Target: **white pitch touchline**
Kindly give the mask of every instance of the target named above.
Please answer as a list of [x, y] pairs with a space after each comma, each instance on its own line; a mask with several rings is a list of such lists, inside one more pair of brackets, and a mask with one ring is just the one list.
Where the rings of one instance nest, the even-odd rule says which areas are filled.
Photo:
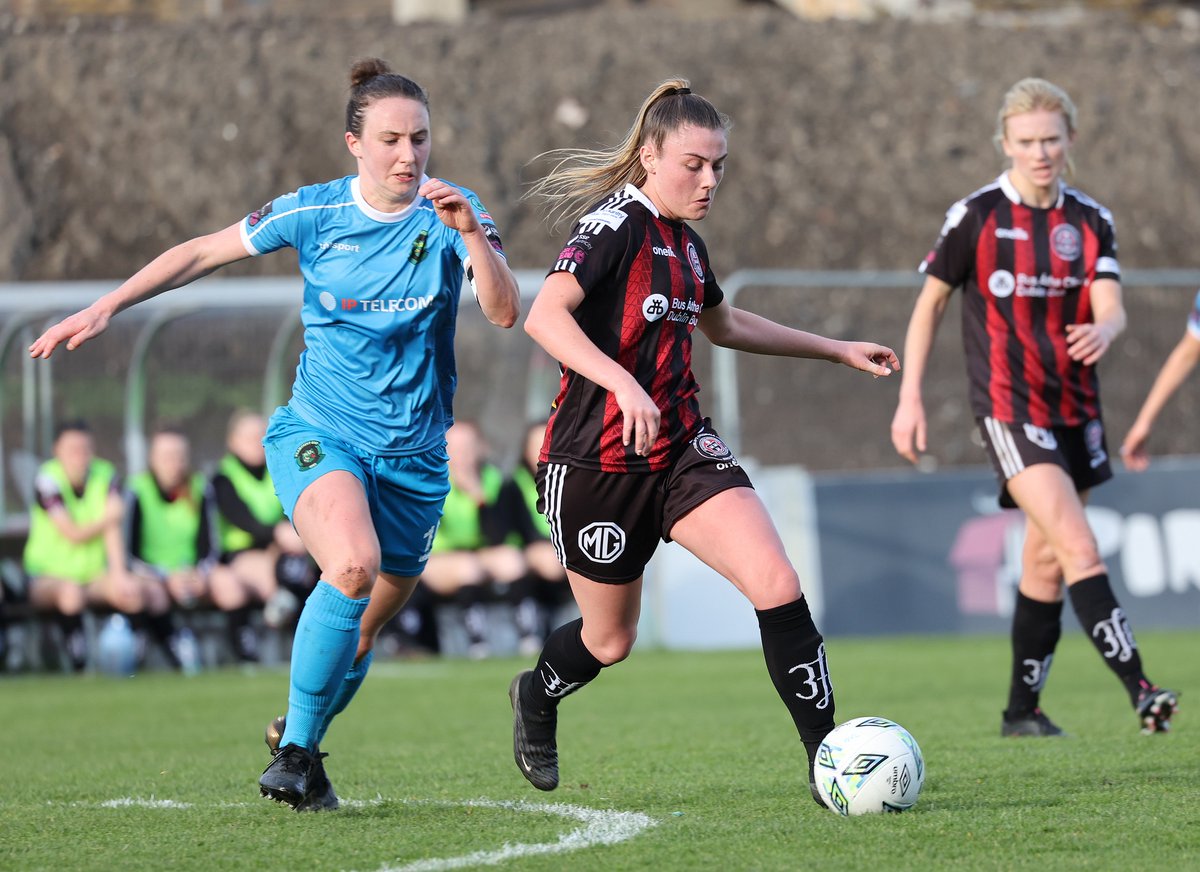
[[[508, 810], [525, 813], [551, 814], [580, 821], [585, 825], [561, 836], [554, 842], [530, 844], [506, 844], [499, 849], [475, 852], [458, 857], [426, 859], [400, 866], [383, 865], [376, 872], [436, 872], [473, 866], [496, 865], [521, 857], [561, 853], [623, 842], [656, 825], [657, 821], [643, 813], [593, 809], [561, 803], [545, 804], [522, 801], [501, 801], [477, 799], [461, 801], [421, 800], [401, 800], [402, 804], [470, 807]], [[187, 809], [195, 806], [191, 803], [152, 797], [124, 797], [98, 803], [102, 808], [118, 808]], [[342, 800], [343, 806], [366, 806], [387, 802], [380, 797], [374, 800]], [[248, 807], [252, 803], [221, 803], [219, 807]]]
[[193, 807], [192, 803], [178, 801], [166, 799], [156, 799], [152, 796], [148, 799], [133, 797], [125, 797], [101, 802], [100, 806], [104, 808], [120, 808], [131, 807], [177, 809], [189, 809]]
[[458, 802], [426, 802], [422, 804], [505, 809], [521, 812], [552, 814], [581, 821], [585, 825], [559, 837], [556, 842], [531, 844], [507, 844], [496, 850], [476, 852], [458, 857], [439, 859], [427, 859], [400, 866], [383, 865], [377, 872], [431, 872], [483, 865], [496, 865], [521, 857], [574, 851], [598, 845], [614, 844], [631, 839], [658, 822], [642, 813], [592, 809], [560, 803], [544, 804], [521, 801], [496, 801], [481, 799]]

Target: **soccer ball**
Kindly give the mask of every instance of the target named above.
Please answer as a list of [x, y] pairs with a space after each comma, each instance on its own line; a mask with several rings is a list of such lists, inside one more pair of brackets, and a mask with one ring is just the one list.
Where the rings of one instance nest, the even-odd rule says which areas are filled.
[[861, 717], [843, 723], [829, 733], [819, 747], [814, 768], [814, 776], [818, 790], [829, 809], [842, 816], [884, 812], [902, 812], [912, 807], [917, 800], [924, 781], [924, 762], [920, 748], [909, 732], [894, 722], [880, 717]]

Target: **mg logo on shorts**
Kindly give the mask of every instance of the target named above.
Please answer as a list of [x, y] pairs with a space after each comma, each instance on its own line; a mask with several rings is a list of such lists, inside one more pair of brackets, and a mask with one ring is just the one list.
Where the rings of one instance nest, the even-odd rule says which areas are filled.
[[583, 553], [593, 562], [605, 564], [615, 561], [624, 551], [626, 542], [625, 532], [613, 522], [595, 522], [583, 528], [578, 535], [578, 544]]

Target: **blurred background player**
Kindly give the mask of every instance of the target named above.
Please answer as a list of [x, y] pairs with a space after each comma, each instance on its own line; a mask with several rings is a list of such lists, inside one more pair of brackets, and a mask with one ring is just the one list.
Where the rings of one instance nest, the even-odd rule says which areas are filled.
[[538, 459], [546, 430], [546, 421], [538, 421], [529, 425], [523, 437], [520, 454], [511, 474], [502, 485], [497, 501], [497, 519], [507, 525], [502, 540], [521, 549], [526, 566], [526, 574], [511, 584], [510, 593], [518, 635], [518, 652], [523, 655], [535, 654], [540, 650], [556, 612], [572, 599], [565, 568], [559, 561], [550, 537], [550, 523], [537, 509], [538, 494], [535, 479]]
[[[221, 458], [211, 482], [216, 508], [220, 564], [227, 568], [233, 580], [222, 589], [218, 606], [229, 615], [231, 639], [237, 659], [248, 664], [259, 661], [259, 640], [251, 617], [255, 608], [269, 606], [263, 614], [269, 625], [280, 628], [297, 612], [315, 578], [304, 546], [286, 518], [267, 465], [263, 443], [267, 423], [260, 414], [240, 409], [231, 416], [227, 433], [227, 453]], [[287, 583], [281, 586], [281, 576]]]
[[1080, 625], [1126, 690], [1144, 732], [1167, 731], [1177, 694], [1154, 686], [1143, 672], [1141, 656], [1128, 621], [1114, 595], [1084, 509], [1091, 488], [1111, 478], [1095, 366], [1125, 326], [1114, 224], [1109, 210], [1063, 182], [1076, 136], [1076, 108], [1065, 91], [1042, 79], [1018, 81], [1006, 94], [998, 116], [996, 138], [1011, 165], [998, 179], [950, 207], [938, 240], [920, 268], [926, 276], [907, 329], [904, 373], [890, 435], [898, 453], [915, 464], [926, 447], [926, 424], [921, 385], [937, 329], [954, 288], [964, 287], [963, 332], [973, 412], [1000, 484], [1000, 506], [1021, 508], [1027, 517], [1021, 579], [1013, 613], [1011, 691], [1000, 729], [1003, 736], [1059, 736], [1064, 733], [1038, 706], [1060, 636], [1064, 581]]
[[77, 672], [86, 667], [88, 652], [82, 617], [85, 608], [109, 608], [127, 617], [139, 632], [147, 631], [174, 666], [180, 666], [172, 648], [173, 633], [168, 592], [156, 579], [129, 569], [122, 527], [124, 508], [119, 477], [112, 463], [95, 457], [91, 430], [83, 420], [60, 424], [53, 443], [53, 457], [40, 466], [35, 481], [35, 502], [31, 508], [30, 529], [24, 552], [24, 567], [29, 579], [29, 598], [35, 608], [57, 614], [69, 663]]
[[1187, 378], [1200, 359], [1200, 291], [1195, 298], [1183, 336], [1163, 364], [1133, 424], [1124, 439], [1120, 451], [1123, 460], [1127, 467], [1135, 471], [1143, 471], [1149, 466], [1150, 460], [1147, 444], [1157, 417], [1174, 393]]
[[479, 428], [473, 421], [459, 420], [445, 433], [449, 460], [450, 489], [428, 561], [422, 574], [422, 583], [439, 598], [451, 598], [460, 608], [467, 637], [467, 655], [478, 659], [489, 655], [487, 606], [494, 587], [505, 595], [526, 576], [526, 565], [520, 549], [504, 541], [509, 527], [507, 520], [499, 516], [498, 500], [503, 482], [502, 472], [488, 460], [488, 447]]
[[[231, 568], [219, 564], [213, 501], [205, 476], [193, 470], [189, 439], [180, 429], [162, 428], [151, 436], [148, 451], [148, 469], [130, 478], [127, 486], [126, 541], [133, 566], [162, 580], [177, 609], [185, 611], [210, 603], [228, 614], [244, 607], [244, 596]], [[186, 671], [199, 668], [199, 653], [192, 630], [181, 619], [176, 636], [176, 653]]]

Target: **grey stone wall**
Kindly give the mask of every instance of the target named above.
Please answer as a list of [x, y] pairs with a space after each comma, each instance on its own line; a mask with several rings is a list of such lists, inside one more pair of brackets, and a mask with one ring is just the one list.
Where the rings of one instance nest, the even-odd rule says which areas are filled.
[[[990, 141], [1001, 95], [1020, 76], [1043, 75], [1068, 88], [1081, 108], [1076, 183], [1115, 211], [1125, 268], [1200, 267], [1196, 238], [1200, 221], [1200, 34], [1185, 21], [1163, 28], [1108, 16], [1056, 27], [904, 22], [803, 22], [770, 7], [752, 8], [732, 19], [630, 7], [553, 16], [482, 17], [458, 26], [396, 26], [379, 21], [232, 19], [163, 26], [124, 21], [21, 24], [0, 15], [0, 280], [122, 278], [173, 243], [226, 226], [276, 194], [354, 170], [342, 138], [347, 69], [355, 58], [378, 54], [426, 86], [432, 97], [435, 150], [431, 171], [478, 190], [501, 227], [512, 264], [535, 269], [549, 264], [561, 239], [520, 195], [545, 164], [533, 158], [547, 149], [612, 142], [624, 132], [644, 94], [660, 79], [680, 73], [734, 118], [728, 171], [712, 215], [701, 226], [719, 275], [741, 268], [908, 269], [925, 256], [949, 204], [994, 177], [1003, 165]], [[742, 367], [746, 450], [767, 462], [803, 462], [821, 470], [896, 465], [886, 437], [898, 380], [872, 382], [815, 362], [749, 361]], [[1131, 330], [1101, 367], [1110, 429], [1123, 431], [1159, 365], [1183, 329], [1187, 290], [1129, 292]], [[838, 336], [872, 338], [900, 347], [918, 281], [911, 292], [748, 292], [743, 303], [801, 327]], [[943, 332], [927, 389], [935, 450], [942, 463], [982, 462], [971, 441], [953, 311]], [[1185, 396], [1165, 416], [1156, 448], [1193, 453], [1200, 420]], [[232, 267], [230, 274], [289, 272], [295, 260], [281, 254]], [[464, 382], [487, 379], [487, 354], [474, 355], [468, 330], [464, 337]]]

